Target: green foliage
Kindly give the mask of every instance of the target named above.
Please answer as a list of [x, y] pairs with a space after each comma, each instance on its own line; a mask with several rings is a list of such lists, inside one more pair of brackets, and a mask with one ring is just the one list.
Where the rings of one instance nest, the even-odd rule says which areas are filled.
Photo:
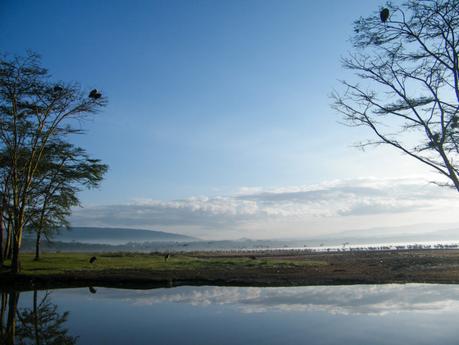
[[80, 204], [76, 193], [85, 188], [94, 188], [98, 186], [109, 167], [96, 159], [91, 159], [84, 149], [75, 146], [60, 140], [56, 140], [45, 147], [42, 161], [38, 167], [36, 176], [34, 177], [33, 188], [33, 197], [27, 212], [28, 220], [27, 224], [30, 230], [35, 232], [44, 234], [48, 240], [54, 234], [62, 228], [69, 226], [67, 218], [71, 213], [71, 208]]
[[[37, 233], [37, 258], [38, 256], [41, 233], [49, 237], [57, 230], [67, 225], [67, 219], [72, 207], [79, 204], [77, 194], [81, 189], [97, 187], [108, 167], [98, 160], [91, 158], [83, 149], [70, 144], [70, 136], [82, 133], [81, 122], [99, 111], [108, 103], [99, 91], [89, 93], [82, 90], [78, 84], [54, 81], [46, 69], [41, 66], [40, 56], [29, 52], [25, 57], [0, 55], [0, 192], [2, 199], [0, 211], [0, 266], [3, 260], [3, 246], [12, 257], [12, 270], [16, 273], [19, 269], [19, 255], [24, 230], [28, 227]], [[8, 228], [8, 240], [3, 244], [3, 231]]]

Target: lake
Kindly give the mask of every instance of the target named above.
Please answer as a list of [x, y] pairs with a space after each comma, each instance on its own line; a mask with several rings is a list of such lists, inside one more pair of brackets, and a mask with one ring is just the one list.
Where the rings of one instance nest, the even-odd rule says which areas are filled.
[[442, 344], [457, 344], [459, 332], [459, 285], [408, 284], [404, 285], [369, 285], [294, 287], [277, 288], [188, 286], [147, 290], [130, 290], [103, 288], [85, 288], [27, 292], [2, 292], [2, 320], [0, 337], [5, 344], [11, 343], [11, 329], [15, 329], [15, 343], [20, 344], [253, 344]]

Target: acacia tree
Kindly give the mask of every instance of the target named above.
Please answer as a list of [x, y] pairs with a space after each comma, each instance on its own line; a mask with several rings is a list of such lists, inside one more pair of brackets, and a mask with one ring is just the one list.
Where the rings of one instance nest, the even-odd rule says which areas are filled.
[[59, 140], [48, 145], [44, 153], [43, 158], [33, 182], [32, 202], [27, 211], [27, 228], [36, 234], [35, 260], [39, 260], [41, 239], [43, 235], [48, 240], [61, 229], [70, 227], [67, 218], [71, 213], [71, 208], [80, 204], [77, 194], [82, 188], [94, 188], [98, 186], [108, 168], [97, 159], [91, 159], [85, 150], [68, 143]]
[[18, 272], [20, 268], [19, 259], [19, 254], [23, 233], [26, 223], [26, 213], [30, 205], [34, 189], [34, 180], [39, 173], [39, 168], [43, 160], [47, 145], [55, 139], [65, 140], [70, 134], [81, 133], [80, 124], [82, 120], [96, 112], [106, 105], [106, 101], [96, 89], [89, 94], [83, 93], [79, 85], [52, 81], [47, 70], [41, 67], [39, 56], [33, 53], [29, 53], [24, 57], [0, 57], [0, 144], [7, 157], [6, 167], [9, 177], [8, 183], [10, 199], [9, 203], [12, 238], [12, 272]]
[[15, 335], [19, 344], [56, 345], [72, 345], [77, 343], [78, 337], [71, 336], [66, 326], [70, 313], [67, 311], [60, 313], [57, 305], [53, 304], [49, 298], [50, 293], [46, 292], [43, 297], [39, 301], [37, 289], [33, 291], [33, 297], [32, 308], [19, 308], [16, 313], [18, 321], [16, 326]]
[[376, 139], [363, 142], [361, 146], [386, 144], [393, 147], [416, 160], [428, 166], [446, 178], [446, 183], [438, 182], [438, 184], [452, 187], [459, 191], [458, 165], [459, 141], [459, 0], [410, 0], [399, 6], [388, 3], [371, 17], [357, 19], [354, 24], [354, 35], [352, 39], [355, 51], [343, 60], [343, 67], [355, 73], [360, 82], [341, 81], [346, 91], [333, 94], [334, 101], [333, 107], [344, 115], [347, 125], [370, 127]]

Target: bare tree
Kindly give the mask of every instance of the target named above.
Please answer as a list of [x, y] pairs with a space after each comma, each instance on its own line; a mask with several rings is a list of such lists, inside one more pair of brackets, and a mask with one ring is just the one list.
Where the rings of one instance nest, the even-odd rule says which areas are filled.
[[459, 191], [458, 165], [459, 141], [459, 0], [410, 0], [398, 6], [389, 3], [369, 17], [357, 19], [354, 24], [354, 35], [352, 39], [355, 51], [343, 60], [343, 67], [355, 73], [360, 82], [341, 81], [346, 90], [333, 94], [334, 101], [333, 107], [343, 114], [348, 125], [370, 127], [376, 138], [359, 144], [363, 147], [369, 145], [389, 145], [429, 167], [446, 178], [447, 183], [437, 182], [438, 184], [452, 187]]

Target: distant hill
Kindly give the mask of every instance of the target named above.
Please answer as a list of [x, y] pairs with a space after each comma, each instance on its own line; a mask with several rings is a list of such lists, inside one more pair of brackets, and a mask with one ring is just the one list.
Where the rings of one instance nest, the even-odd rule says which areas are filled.
[[115, 228], [89, 227], [73, 227], [68, 231], [64, 230], [52, 239], [56, 241], [67, 242], [76, 242], [92, 244], [124, 244], [130, 242], [143, 242], [147, 241], [156, 242], [185, 242], [198, 241], [199, 239], [194, 237], [178, 234], [159, 231], [139, 229]]

